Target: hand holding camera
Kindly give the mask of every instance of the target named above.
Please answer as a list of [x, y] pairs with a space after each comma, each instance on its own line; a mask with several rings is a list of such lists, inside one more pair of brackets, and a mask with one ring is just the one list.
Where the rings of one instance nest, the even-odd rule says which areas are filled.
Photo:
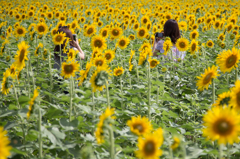
[[162, 39], [164, 38], [164, 32], [158, 33], [159, 32], [155, 33], [155, 39], [157, 42]]

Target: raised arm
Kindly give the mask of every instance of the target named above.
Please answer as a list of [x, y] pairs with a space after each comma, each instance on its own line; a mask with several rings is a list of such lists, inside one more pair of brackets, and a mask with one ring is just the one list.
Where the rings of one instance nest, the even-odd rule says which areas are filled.
[[74, 45], [74, 46], [79, 52], [79, 57], [83, 60], [85, 58], [85, 54], [84, 53], [79, 45], [79, 43], [75, 41], [73, 41]]

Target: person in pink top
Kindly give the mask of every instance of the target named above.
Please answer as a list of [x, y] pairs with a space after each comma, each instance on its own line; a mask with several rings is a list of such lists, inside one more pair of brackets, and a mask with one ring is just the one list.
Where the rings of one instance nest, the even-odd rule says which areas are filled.
[[162, 56], [164, 56], [166, 58], [172, 59], [171, 58], [171, 56], [169, 54], [165, 56], [166, 55], [163, 55], [164, 52], [163, 47], [164, 39], [165, 37], [169, 37], [170, 38], [173, 45], [171, 49], [174, 61], [176, 61], [180, 58], [182, 60], [183, 60], [186, 54], [185, 50], [184, 52], [178, 50], [175, 45], [178, 38], [179, 40], [180, 36], [181, 38], [179, 29], [178, 24], [175, 20], [171, 19], [170, 19], [166, 21], [164, 25], [164, 32], [160, 35], [164, 35], [161, 37], [156, 37], [154, 42], [153, 49], [153, 56], [157, 56], [158, 58]]

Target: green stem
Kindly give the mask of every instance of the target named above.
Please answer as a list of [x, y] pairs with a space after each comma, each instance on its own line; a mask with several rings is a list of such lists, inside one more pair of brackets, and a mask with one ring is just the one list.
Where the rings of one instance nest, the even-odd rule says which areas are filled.
[[236, 67], [235, 74], [235, 79], [237, 82], [238, 78], [238, 67]]
[[[92, 102], [93, 110], [91, 111], [95, 111], [95, 107], [94, 98], [94, 92], [92, 90]], [[95, 115], [93, 115], [93, 123], [95, 119]]]
[[[50, 81], [50, 93], [52, 94], [53, 85], [52, 72], [51, 58], [51, 54], [50, 51], [48, 57], [49, 67]], [[52, 103], [52, 97], [50, 96], [49, 95], [50, 103]]]
[[34, 74], [32, 70], [30, 58], [29, 60], [29, 65], [30, 71], [32, 75], [32, 79], [33, 87], [33, 93], [35, 89], [35, 85]]
[[106, 79], [105, 83], [106, 87], [107, 101], [107, 107], [111, 108], [110, 107], [109, 91], [108, 86], [108, 81]]
[[[157, 87], [157, 101], [156, 102], [158, 106], [159, 103], [159, 84]], [[157, 71], [157, 81], [159, 79], [159, 75], [158, 68], [156, 69]]]
[[215, 100], [215, 86], [214, 79], [212, 79], [212, 104], [214, 104]]
[[219, 147], [219, 159], [222, 159], [223, 155], [223, 144], [220, 144]]
[[41, 116], [41, 112], [40, 103], [39, 106], [39, 117], [38, 115], [39, 119], [38, 127], [39, 131], [39, 158], [42, 159], [43, 155], [42, 154], [42, 140], [41, 127], [41, 123], [42, 117]]
[[229, 150], [230, 146], [227, 142], [227, 159], [230, 159], [230, 155]]
[[148, 117], [150, 121], [151, 119], [151, 115], [150, 111], [151, 107], [151, 100], [150, 102], [151, 98], [150, 100], [151, 92], [151, 84], [150, 69], [150, 63], [148, 63], [148, 68], [147, 66], [148, 72]]
[[109, 126], [109, 131], [110, 145], [110, 158], [113, 159], [115, 158], [114, 142], [114, 136], [113, 131], [111, 126]]
[[70, 87], [70, 102], [69, 115], [69, 123], [71, 120], [72, 106], [72, 97], [73, 91], [72, 87], [73, 81], [72, 83], [73, 79], [71, 75], [69, 83]]
[[20, 109], [20, 106], [17, 93], [16, 88], [14, 82], [12, 82], [14, 90], [15, 96], [17, 103], [18, 108]]
[[227, 73], [227, 82], [228, 88], [230, 88], [229, 85], [229, 73]]
[[120, 81], [121, 95], [121, 104], [122, 112], [124, 110], [123, 101], [123, 91], [122, 86], [123, 88], [122, 83], [122, 77], [120, 77]]
[[29, 71], [28, 62], [27, 65], [27, 72], [28, 86], [28, 95], [30, 99], [30, 92], [31, 94], [30, 88], [30, 84], [29, 75]]

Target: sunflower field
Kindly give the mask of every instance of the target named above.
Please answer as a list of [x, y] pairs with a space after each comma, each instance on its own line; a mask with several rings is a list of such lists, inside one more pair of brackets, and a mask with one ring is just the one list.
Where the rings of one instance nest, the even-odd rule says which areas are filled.
[[[0, 8], [0, 136], [0, 159], [40, 159], [135, 159], [157, 159], [161, 158], [172, 159], [240, 159], [240, 83], [238, 66], [240, 58], [240, 0], [186, 0], [182, 1], [122, 0], [90, 0], [76, 1], [72, 0], [14, 1], [1, 1]], [[174, 58], [171, 49], [172, 43], [167, 36], [163, 45], [164, 55], [172, 58], [166, 58], [162, 55], [153, 56], [153, 46], [155, 39], [155, 33], [163, 31], [165, 22], [170, 19], [174, 19], [178, 24], [181, 36], [176, 43], [178, 50], [187, 52], [185, 58]], [[62, 32], [58, 33], [58, 29], [63, 27], [68, 28], [72, 33], [77, 35], [77, 40], [85, 55], [84, 60], [80, 58], [77, 52], [68, 45], [72, 41]], [[61, 51], [66, 54], [64, 61], [60, 60], [60, 69], [54, 69], [54, 47], [66, 44]]]

